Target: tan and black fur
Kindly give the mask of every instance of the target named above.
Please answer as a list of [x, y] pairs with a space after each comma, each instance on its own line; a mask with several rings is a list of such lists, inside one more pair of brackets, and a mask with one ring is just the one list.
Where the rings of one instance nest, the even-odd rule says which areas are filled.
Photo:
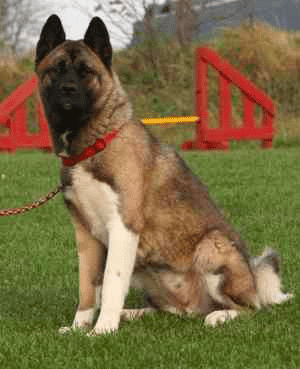
[[130, 317], [144, 312], [121, 311], [130, 282], [145, 292], [148, 305], [155, 309], [181, 313], [192, 312], [206, 316], [207, 323], [213, 324], [236, 316], [242, 307], [258, 307], [262, 304], [281, 302], [290, 297], [281, 292], [277, 255], [271, 250], [258, 260], [251, 262], [244, 243], [239, 234], [225, 218], [209, 195], [207, 188], [191, 171], [181, 157], [172, 149], [159, 143], [142, 123], [134, 119], [129, 102], [112, 67], [112, 51], [107, 30], [103, 22], [98, 18], [92, 19], [83, 41], [66, 41], [64, 32], [58, 16], [51, 16], [43, 28], [37, 48], [36, 65], [40, 92], [52, 135], [56, 154], [60, 156], [79, 154], [110, 130], [118, 128], [119, 134], [103, 151], [71, 168], [61, 165], [61, 181], [64, 188], [65, 202], [70, 211], [77, 237], [80, 269], [80, 303], [72, 327], [82, 328], [91, 326], [95, 309], [100, 303], [100, 291], [103, 283], [101, 314], [92, 333], [99, 334], [117, 329], [121, 314]]

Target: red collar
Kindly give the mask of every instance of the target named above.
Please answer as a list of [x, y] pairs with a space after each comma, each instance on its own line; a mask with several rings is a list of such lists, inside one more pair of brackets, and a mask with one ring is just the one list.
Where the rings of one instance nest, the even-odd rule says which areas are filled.
[[88, 147], [83, 150], [82, 154], [78, 155], [72, 155], [68, 157], [62, 157], [62, 161], [65, 167], [66, 166], [73, 166], [79, 162], [88, 158], [94, 155], [99, 152], [103, 151], [110, 142], [118, 135], [119, 131], [115, 130], [105, 134], [102, 138], [98, 138], [94, 144], [89, 147]]

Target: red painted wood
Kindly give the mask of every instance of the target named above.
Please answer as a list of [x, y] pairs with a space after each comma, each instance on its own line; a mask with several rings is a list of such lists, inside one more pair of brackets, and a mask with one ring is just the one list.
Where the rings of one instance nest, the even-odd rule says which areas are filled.
[[[276, 110], [271, 98], [258, 88], [237, 70], [215, 52], [206, 47], [196, 49], [196, 72], [195, 76], [196, 88], [196, 113], [199, 118], [197, 122], [196, 136], [195, 140], [188, 141], [182, 144], [181, 148], [184, 150], [193, 149], [227, 149], [229, 146], [228, 142], [231, 140], [261, 140], [263, 149], [272, 147], [272, 141], [274, 133], [273, 124]], [[219, 128], [210, 128], [208, 122], [208, 99], [207, 95], [208, 77], [207, 71], [208, 65], [211, 65], [215, 70], [219, 72], [219, 108], [220, 124]], [[230, 84], [236, 85], [241, 91], [243, 98], [243, 126], [234, 128], [232, 125], [232, 101], [230, 91]], [[255, 123], [255, 105], [261, 106], [263, 110], [263, 118], [261, 126], [257, 127]]]
[[250, 130], [250, 131], [255, 129], [254, 111], [255, 107], [255, 103], [251, 100], [245, 95], [243, 95], [243, 104], [244, 110], [243, 119], [243, 123], [244, 127], [245, 127]]
[[0, 113], [0, 124], [1, 124], [7, 127], [7, 128], [9, 127], [9, 123], [10, 117], [7, 115], [1, 112]]
[[231, 115], [231, 99], [230, 88], [230, 84], [229, 80], [222, 75], [220, 75], [219, 82], [219, 90], [220, 102], [219, 100], [220, 108], [220, 128], [225, 130], [229, 128], [230, 127]]
[[273, 136], [273, 132], [267, 127], [256, 129], [250, 129], [246, 127], [239, 128], [230, 128], [225, 130], [215, 129], [209, 129], [206, 136], [208, 141], [219, 141], [224, 140], [226, 141], [232, 139], [237, 140], [241, 140], [245, 139], [250, 140], [259, 140], [266, 139], [270, 140]]
[[13, 111], [15, 111], [17, 107], [21, 104], [36, 90], [37, 86], [37, 78], [34, 76], [29, 80], [25, 82], [18, 87], [17, 87], [15, 91], [3, 101], [0, 105], [0, 110], [2, 114], [4, 114], [8, 115]]
[[0, 124], [4, 125], [9, 129], [9, 133], [5, 135], [0, 135], [0, 150], [14, 152], [18, 149], [41, 149], [51, 151], [52, 147], [52, 143], [50, 137], [47, 122], [40, 103], [36, 105], [39, 127], [39, 131], [33, 134], [29, 134], [27, 125], [29, 112], [26, 102], [29, 97], [36, 91], [37, 85], [37, 79], [35, 76], [21, 85], [8, 97], [0, 104]]
[[[273, 125], [275, 114], [275, 108], [272, 100], [226, 61], [213, 51], [206, 47], [196, 49], [195, 88], [196, 86], [195, 100], [196, 113], [199, 118], [196, 125], [196, 139], [182, 143], [182, 149], [186, 150], [191, 149], [228, 149], [230, 140], [244, 140], [253, 139], [262, 141], [262, 147], [268, 148], [272, 146], [272, 141], [274, 132]], [[33, 77], [20, 86], [7, 98], [0, 105], [0, 123], [6, 126], [9, 130], [8, 135], [0, 135], [0, 150], [13, 151], [20, 148], [51, 150], [52, 144], [46, 119], [41, 104], [36, 105], [40, 131], [34, 134], [29, 133], [27, 127], [28, 111], [25, 102], [37, 88], [37, 78]], [[209, 127], [208, 116], [208, 63], [219, 72], [219, 87], [220, 127], [213, 129]], [[232, 101], [230, 91], [230, 84], [237, 86], [242, 92], [244, 109], [243, 116], [243, 127], [232, 128]], [[256, 127], [254, 113], [255, 103], [263, 108], [263, 118], [261, 127]]]
[[[199, 118], [197, 126], [197, 137], [201, 137], [204, 139], [203, 135], [208, 128], [208, 65], [200, 60], [198, 65], [197, 63], [196, 72], [196, 114]], [[203, 114], [198, 114], [201, 112]]]
[[271, 99], [264, 92], [259, 89], [249, 80], [230, 64], [225, 60], [220, 57], [217, 53], [210, 49], [206, 47], [202, 48], [198, 48], [196, 52], [198, 53], [198, 58], [200, 58], [207, 63], [208, 63], [230, 80], [230, 82], [237, 86], [247, 95], [259, 105], [262, 105], [271, 113], [275, 114], [275, 108]]

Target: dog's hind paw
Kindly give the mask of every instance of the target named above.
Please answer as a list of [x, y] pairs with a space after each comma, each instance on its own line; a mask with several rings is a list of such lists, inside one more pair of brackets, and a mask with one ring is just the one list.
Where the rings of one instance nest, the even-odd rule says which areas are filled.
[[274, 297], [274, 303], [276, 304], [280, 304], [285, 302], [295, 297], [294, 296], [294, 295], [290, 293], [288, 293], [286, 294], [281, 292], [275, 296]]
[[123, 309], [121, 313], [121, 318], [125, 320], [129, 320], [138, 319], [142, 317], [146, 314], [152, 313], [156, 311], [156, 309], [149, 307], [150, 308], [132, 309]]
[[58, 329], [59, 334], [60, 334], [64, 335], [72, 333], [74, 331], [72, 327], [62, 327]]
[[237, 310], [217, 310], [219, 311], [215, 311], [207, 315], [205, 319], [205, 324], [213, 326], [215, 326], [218, 324], [223, 324], [224, 322], [235, 318], [239, 313]]

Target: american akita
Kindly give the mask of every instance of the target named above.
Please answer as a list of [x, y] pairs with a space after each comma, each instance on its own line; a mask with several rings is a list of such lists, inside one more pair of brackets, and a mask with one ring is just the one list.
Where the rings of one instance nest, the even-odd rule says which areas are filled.
[[[133, 118], [130, 104], [112, 67], [112, 50], [107, 30], [102, 20], [96, 17], [92, 19], [83, 41], [67, 41], [59, 18], [53, 14], [43, 27], [36, 54], [36, 71], [38, 76], [40, 93], [51, 132], [56, 153], [61, 159], [61, 179], [65, 203], [70, 211], [75, 228], [78, 245], [80, 276], [80, 303], [71, 328], [91, 328], [95, 312], [102, 299], [100, 315], [91, 334], [100, 334], [118, 329], [121, 316], [134, 317], [155, 309], [179, 313], [192, 312], [204, 315], [207, 323], [214, 325], [236, 316], [243, 307], [259, 308], [263, 304], [280, 303], [292, 295], [281, 293], [278, 255], [270, 250], [251, 263], [245, 245], [239, 234], [225, 218], [210, 197], [206, 187], [192, 173], [183, 160], [173, 149], [161, 144], [149, 132], [143, 124]], [[146, 293], [149, 308], [138, 310], [123, 310], [124, 300], [131, 283]]]

